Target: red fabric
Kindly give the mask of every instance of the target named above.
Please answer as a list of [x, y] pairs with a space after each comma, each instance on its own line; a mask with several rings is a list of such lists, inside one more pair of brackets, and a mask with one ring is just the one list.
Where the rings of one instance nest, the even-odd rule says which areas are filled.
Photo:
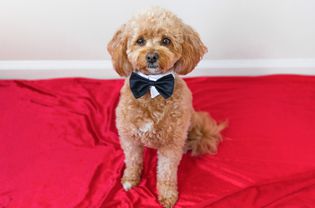
[[[119, 144], [114, 121], [114, 111], [122, 84], [122, 80], [62, 79], [40, 81], [0, 81], [0, 207], [12, 208], [39, 207], [64, 208], [75, 207], [79, 208], [118, 207], [160, 207], [156, 199], [156, 151], [147, 149], [145, 153], [144, 171], [140, 185], [128, 192], [123, 191], [120, 182], [123, 166], [123, 154]], [[225, 139], [216, 156], [193, 157], [187, 154], [182, 159], [178, 172], [180, 196], [176, 208], [227, 207], [315, 207], [315, 77], [297, 76], [281, 76], [249, 77], [193, 78], [186, 80], [194, 95], [194, 105], [196, 109], [209, 111], [216, 120], [229, 119], [230, 127], [223, 132]]]

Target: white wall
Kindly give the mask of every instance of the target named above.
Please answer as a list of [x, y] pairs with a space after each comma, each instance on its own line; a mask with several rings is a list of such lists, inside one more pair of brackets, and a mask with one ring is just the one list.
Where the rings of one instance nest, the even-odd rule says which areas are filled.
[[254, 75], [282, 73], [315, 75], [315, 0], [131, 0], [6, 0], [0, 0], [0, 79], [12, 78], [25, 79], [75, 76], [99, 78], [118, 78], [117, 74], [113, 70], [105, 46], [119, 26], [129, 19], [137, 11], [152, 6], [158, 5], [170, 9], [198, 31], [208, 48], [208, 53], [198, 67], [189, 76], [212, 75]]
[[0, 0], [0, 60], [17, 60], [60, 59], [101, 60], [109, 58], [105, 46], [117, 28], [138, 10], [154, 5], [159, 5], [170, 9], [180, 16], [184, 21], [192, 25], [200, 34], [209, 49], [206, 59], [279, 59], [306, 58], [315, 59], [315, 0], [309, 0], [170, 0], [137, 0], [131, 1], [121, 0], [6, 0]]

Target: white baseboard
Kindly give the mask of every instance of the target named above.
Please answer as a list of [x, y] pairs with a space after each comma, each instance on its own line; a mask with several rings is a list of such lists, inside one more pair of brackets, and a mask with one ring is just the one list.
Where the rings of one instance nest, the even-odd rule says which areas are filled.
[[[42, 79], [68, 77], [83, 77], [101, 79], [108, 79], [119, 78], [113, 68], [110, 60], [101, 61], [99, 60], [30, 60], [24, 61], [20, 60], [4, 61], [0, 61], [0, 79]], [[315, 75], [315, 59], [231, 59], [227, 60], [205, 60], [201, 61], [194, 71], [186, 77], [205, 76], [254, 76], [259, 75], [284, 74]]]

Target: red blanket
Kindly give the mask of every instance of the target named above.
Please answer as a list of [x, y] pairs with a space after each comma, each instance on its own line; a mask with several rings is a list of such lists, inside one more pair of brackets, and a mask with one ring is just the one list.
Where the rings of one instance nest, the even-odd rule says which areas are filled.
[[[140, 185], [128, 192], [123, 191], [120, 182], [123, 166], [123, 154], [119, 144], [115, 122], [114, 110], [119, 98], [119, 91], [122, 85], [122, 80], [62, 79], [40, 81], [0, 81], [0, 207], [10, 208], [41, 207], [60, 208], [137, 207], [160, 207], [156, 199], [156, 152], [150, 148], [145, 151], [144, 170]], [[228, 119], [231, 126], [223, 132], [225, 138], [216, 156], [193, 157], [188, 154], [184, 155], [179, 168], [179, 199], [176, 208], [227, 207], [315, 207], [315, 77], [297, 76], [267, 76], [261, 77], [192, 78], [186, 80], [193, 93], [195, 109], [209, 111], [216, 120]]]

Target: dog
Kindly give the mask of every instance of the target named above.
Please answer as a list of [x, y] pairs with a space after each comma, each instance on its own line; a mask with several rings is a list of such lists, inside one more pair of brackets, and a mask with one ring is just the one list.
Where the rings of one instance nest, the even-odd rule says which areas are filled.
[[191, 151], [192, 155], [197, 155], [207, 153], [216, 154], [218, 145], [222, 139], [221, 131], [227, 126], [223, 123], [219, 124], [215, 121], [205, 112], [196, 112], [192, 105], [192, 95], [184, 80], [178, 75], [185, 75], [192, 71], [207, 51], [197, 32], [191, 27], [187, 25], [173, 13], [159, 7], [154, 7], [137, 14], [126, 23], [120, 27], [108, 44], [107, 49], [112, 58], [113, 66], [119, 75], [126, 78], [120, 93], [120, 99], [116, 111], [116, 124], [120, 138], [120, 143], [125, 156], [125, 167], [121, 181], [123, 188], [127, 191], [139, 183], [143, 166], [143, 153], [144, 147], [157, 149], [158, 158], [157, 179], [158, 200], [163, 207], [173, 207], [178, 198], [177, 181], [177, 169], [183, 154], [187, 151]]

